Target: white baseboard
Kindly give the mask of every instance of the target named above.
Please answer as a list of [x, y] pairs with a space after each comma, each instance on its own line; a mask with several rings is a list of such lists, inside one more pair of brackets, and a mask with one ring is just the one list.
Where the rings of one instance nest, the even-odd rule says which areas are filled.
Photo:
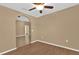
[[[79, 52], [79, 50], [67, 47], [55, 44], [44, 41], [40, 40], [37, 40], [33, 41], [30, 43], [38, 42], [36, 41], [40, 42], [45, 43], [51, 45], [56, 46], [67, 49]], [[0, 53], [0, 55], [2, 55], [9, 52], [14, 50], [18, 48], [14, 48], [9, 50], [8, 50]]]
[[[2, 55], [9, 52], [14, 50], [18, 48], [12, 48], [14, 49], [10, 49], [6, 51], [0, 53], [0, 55]], [[32, 41], [34, 42], [30, 42], [33, 43], [37, 41]]]
[[36, 42], [36, 41], [48, 44], [51, 45], [63, 48], [71, 50], [78, 52], [79, 52], [79, 50], [68, 47], [63, 46], [52, 43], [51, 43], [44, 41], [40, 40], [37, 40], [33, 41], [32, 42], [32, 43]]
[[30, 42], [33, 43], [34, 43], [38, 41], [41, 42], [39, 40], [35, 40], [35, 41]]
[[13, 48], [13, 49], [8, 50], [0, 53], [0, 55], [2, 55], [11, 51], [15, 50], [17, 48]]

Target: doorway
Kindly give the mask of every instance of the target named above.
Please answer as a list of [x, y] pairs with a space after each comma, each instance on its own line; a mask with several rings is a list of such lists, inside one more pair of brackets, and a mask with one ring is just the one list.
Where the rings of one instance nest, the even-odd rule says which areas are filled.
[[30, 22], [17, 20], [16, 23], [16, 47], [20, 47], [30, 43], [31, 39], [31, 23]]

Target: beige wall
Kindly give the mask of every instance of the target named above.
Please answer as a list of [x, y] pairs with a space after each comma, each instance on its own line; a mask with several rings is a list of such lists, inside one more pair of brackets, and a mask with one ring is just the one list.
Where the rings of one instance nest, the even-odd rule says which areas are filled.
[[20, 36], [22, 37], [16, 37], [16, 45], [17, 49], [18, 47], [22, 47], [22, 46], [26, 45], [25, 36]]
[[25, 35], [25, 34], [24, 31], [25, 33], [24, 22], [18, 21], [17, 21], [16, 22], [16, 36]]
[[31, 21], [31, 40], [34, 41], [39, 39], [39, 36], [38, 38], [39, 34], [38, 29], [38, 25], [37, 21], [38, 19], [33, 17], [28, 19], [32, 20]]
[[[71, 48], [78, 49], [79, 51], [79, 45], [78, 47], [79, 43], [79, 5], [72, 7], [64, 10], [53, 13], [49, 15], [43, 16], [39, 18], [36, 18], [35, 21], [37, 29], [36, 27], [37, 31], [36, 32], [37, 34], [37, 40], [41, 40], [46, 41], [52, 43], [54, 43], [58, 45], [66, 46]], [[67, 39], [69, 42], [66, 42]]]
[[11, 49], [16, 48], [16, 18], [20, 13], [17, 12], [4, 7], [0, 6], [0, 52], [1, 52]]

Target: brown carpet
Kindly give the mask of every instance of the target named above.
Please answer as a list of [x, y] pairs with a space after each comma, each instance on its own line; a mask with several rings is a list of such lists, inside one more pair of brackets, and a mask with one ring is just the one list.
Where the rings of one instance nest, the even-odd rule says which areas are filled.
[[79, 55], [79, 52], [74, 51], [62, 48], [55, 46], [47, 44], [40, 42], [37, 41], [37, 42], [30, 44], [32, 45], [27, 45], [19, 48], [13, 51], [9, 52], [3, 55]]

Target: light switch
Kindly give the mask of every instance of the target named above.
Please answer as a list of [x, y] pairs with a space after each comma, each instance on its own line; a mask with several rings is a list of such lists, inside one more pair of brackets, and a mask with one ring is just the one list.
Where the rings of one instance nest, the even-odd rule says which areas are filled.
[[34, 29], [30, 30], [33, 32], [34, 32]]

